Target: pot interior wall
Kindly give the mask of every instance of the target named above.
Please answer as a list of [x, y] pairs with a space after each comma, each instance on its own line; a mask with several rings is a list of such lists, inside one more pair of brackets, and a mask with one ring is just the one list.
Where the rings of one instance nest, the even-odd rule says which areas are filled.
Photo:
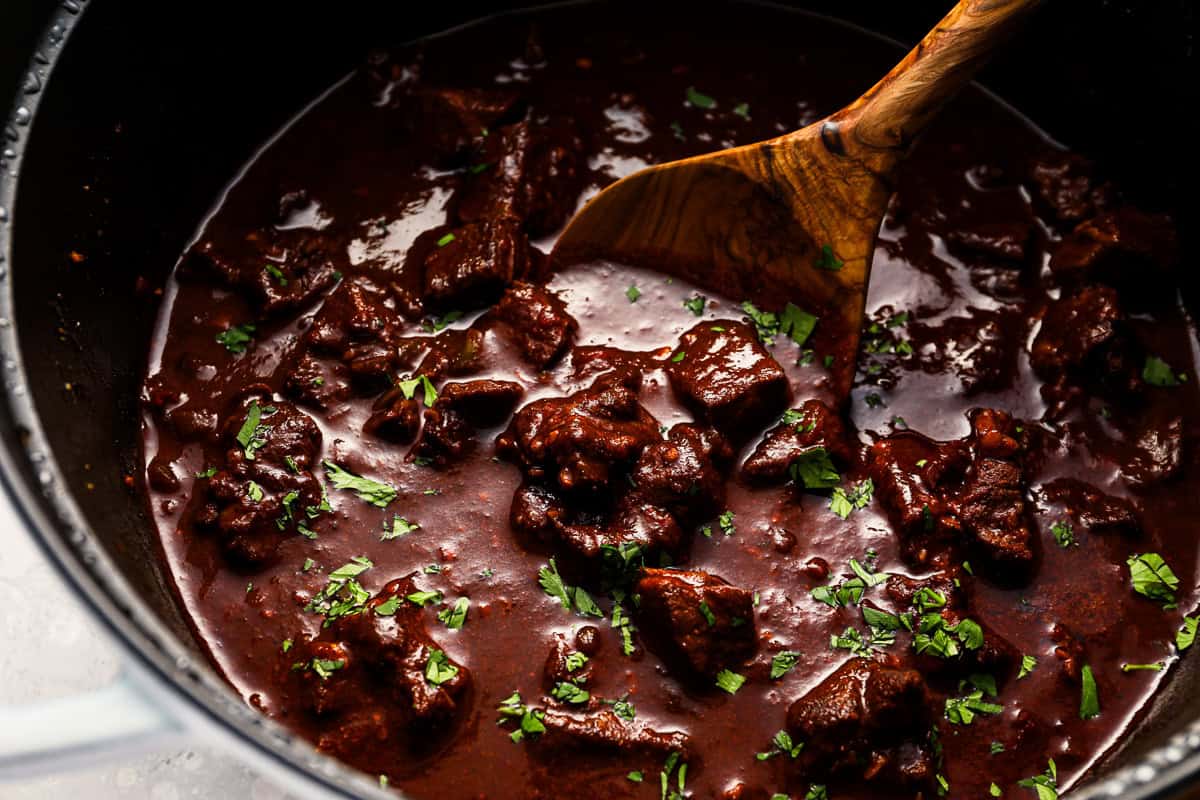
[[[90, 523], [130, 582], [182, 637], [191, 638], [159, 566], [158, 551], [136, 487], [126, 486], [126, 476], [138, 477], [138, 402], [146, 343], [156, 314], [156, 291], [225, 183], [265, 140], [316, 94], [353, 67], [371, 46], [397, 42], [467, 20], [501, 6], [479, 2], [427, 4], [348, 2], [313, 10], [277, 3], [216, 2], [165, 5], [147, 0], [103, 2], [93, 2], [71, 39], [41, 102], [22, 170], [15, 216], [13, 272], [18, 328], [30, 387], [60, 467]], [[1187, 194], [1194, 181], [1194, 158], [1175, 163], [1197, 136], [1190, 109], [1195, 99], [1177, 89], [1195, 69], [1190, 49], [1194, 15], [1188, 0], [1165, 0], [1128, 9], [1118, 3], [1090, 4], [1086, 16], [1075, 14], [1070, 3], [1048, 4], [1030, 30], [981, 79], [1065, 143], [1096, 157], [1144, 206], [1172, 211], [1187, 232], [1196, 215]], [[891, 4], [844, 0], [803, 4], [912, 43], [949, 5], [948, 0]], [[1133, 750], [1144, 751], [1180, 720], [1200, 716], [1200, 694], [1190, 658], [1148, 720]], [[684, 26], [703, 6], [680, 4], [679, 25]], [[636, 5], [629, 6], [630, 25], [637, 25]]]

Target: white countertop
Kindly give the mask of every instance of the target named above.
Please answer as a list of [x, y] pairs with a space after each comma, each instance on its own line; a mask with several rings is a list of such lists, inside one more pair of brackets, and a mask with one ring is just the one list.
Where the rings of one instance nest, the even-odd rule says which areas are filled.
[[[102, 687], [114, 679], [121, 668], [117, 649], [71, 597], [60, 577], [19, 521], [4, 490], [0, 488], [0, 676], [0, 707], [30, 703]], [[230, 756], [200, 742], [193, 748], [153, 753], [70, 772], [0, 784], [0, 798], [7, 800], [58, 800], [69, 797], [84, 800], [183, 800], [187, 798], [231, 800], [285, 800], [288, 795]]]

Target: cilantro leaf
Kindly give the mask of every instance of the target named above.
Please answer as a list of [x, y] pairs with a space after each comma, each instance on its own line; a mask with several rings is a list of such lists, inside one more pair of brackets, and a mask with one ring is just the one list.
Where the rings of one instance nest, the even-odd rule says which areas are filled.
[[1157, 553], [1134, 554], [1127, 559], [1132, 586], [1136, 592], [1150, 599], [1162, 601], [1167, 604], [1173, 604], [1175, 600], [1175, 592], [1179, 586], [1179, 579], [1161, 557]]
[[323, 463], [327, 471], [328, 476], [335, 489], [354, 491], [360, 499], [378, 507], [383, 508], [390, 504], [397, 496], [398, 490], [386, 484], [371, 479], [357, 476], [326, 459]]
[[745, 677], [727, 669], [723, 669], [716, 675], [716, 686], [731, 695], [736, 693], [746, 681]]

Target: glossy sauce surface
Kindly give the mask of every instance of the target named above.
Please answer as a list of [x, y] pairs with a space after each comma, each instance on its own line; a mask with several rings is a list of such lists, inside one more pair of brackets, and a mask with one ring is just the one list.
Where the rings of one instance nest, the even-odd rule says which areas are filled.
[[[321, 458], [398, 490], [385, 510], [327, 486], [332, 511], [311, 521], [316, 538], [288, 535], [267, 563], [248, 566], [229, 558], [217, 536], [193, 524], [206, 492], [201, 474], [224, 458], [218, 435], [185, 436], [165, 419], [182, 409], [226, 422], [252, 386], [284, 399], [292, 354], [323, 299], [266, 319], [240, 291], [193, 275], [170, 282], [150, 360], [145, 421], [148, 496], [181, 601], [219, 669], [250, 704], [314, 740], [332, 723], [300, 707], [286, 685], [294, 658], [282, 645], [320, 634], [322, 617], [304, 608], [337, 568], [365, 555], [373, 564], [356, 578], [369, 593], [415, 571], [417, 587], [471, 600], [466, 624], [449, 631], [431, 606], [422, 612], [428, 634], [472, 679], [452, 722], [383, 747], [364, 746], [357, 764], [417, 798], [658, 797], [662, 755], [511, 741], [495, 710], [515, 691], [530, 705], [565, 708], [548, 700], [542, 670], [556, 633], [570, 641], [584, 624], [599, 628], [599, 646], [586, 688], [595, 699], [629, 698], [641, 724], [691, 737], [687, 792], [713, 798], [735, 787], [802, 798], [813, 783], [828, 784], [830, 797], [875, 797], [885, 789], [847, 777], [795, 775], [786, 757], [756, 758], [785, 726], [787, 709], [849, 658], [829, 637], [864, 625], [858, 605], [832, 609], [810, 595], [830, 579], [813, 572], [812, 559], [824, 559], [836, 580], [853, 558], [885, 573], [923, 576], [928, 569], [906, 561], [879, 497], [844, 520], [830, 510], [829, 493], [741, 481], [737, 467], [779, 419], [777, 412], [740, 443], [726, 485], [731, 536], [712, 519], [690, 528], [681, 567], [706, 570], [755, 593], [756, 655], [734, 669], [748, 680], [735, 694], [683, 677], [641, 644], [629, 658], [613, 624], [565, 611], [537, 582], [555, 548], [513, 533], [508, 510], [523, 477], [491, 445], [510, 420], [477, 431], [474, 452], [444, 467], [424, 465], [404, 446], [362, 433], [379, 393], [355, 392], [322, 410], [300, 405], [321, 430]], [[1194, 434], [1195, 382], [1148, 387], [1130, 410], [1091, 395], [1061, 411], [1028, 360], [1043, 310], [1060, 295], [1046, 268], [1064, 228], [1039, 206], [1025, 177], [1037, 159], [1056, 157], [1058, 149], [1016, 112], [972, 89], [947, 111], [906, 163], [875, 256], [860, 371], [846, 415], [864, 446], [904, 428], [946, 441], [969, 435], [969, 409], [1001, 409], [1039, 432], [1038, 456], [1026, 468], [1028, 510], [1038, 537], [1036, 569], [1023, 581], [986, 573], [963, 578], [971, 615], [1039, 665], [1026, 677], [1005, 680], [996, 700], [1004, 709], [964, 725], [943, 719], [944, 698], [962, 694], [953, 679], [929, 682], [951, 797], [984, 797], [993, 782], [1015, 797], [1029, 792], [1015, 784], [1057, 762], [1059, 788], [1069, 785], [1122, 734], [1175, 661], [1174, 635], [1194, 603], [1199, 476], [1187, 449], [1171, 479], [1136, 489], [1122, 476], [1143, 430], [1179, 417], [1185, 441]], [[899, 56], [891, 46], [827, 20], [748, 8], [740, 22], [696, 20], [688, 33], [644, 21], [633, 27], [587, 6], [491, 21], [378, 58], [329, 93], [250, 163], [201, 232], [199, 240], [252, 259], [246, 235], [265, 226], [318, 231], [331, 239], [341, 281], [365, 276], [397, 297], [420, 294], [419, 234], [445, 226], [455, 189], [472, 170], [438, 165], [427, 130], [402, 125], [382, 96], [414, 86], [517, 87], [530, 108], [573, 118], [587, 145], [584, 196], [643, 165], [773, 136], [815, 120], [853, 98]], [[464, 379], [516, 381], [524, 390], [517, 409], [541, 398], [568, 396], [592, 384], [604, 363], [630, 363], [643, 373], [639, 399], [664, 429], [697, 416], [673, 391], [666, 373], [681, 334], [701, 322], [724, 325], [744, 318], [741, 299], [643, 268], [591, 263], [548, 278], [578, 326], [572, 350], [544, 371], [530, 365], [480, 307], [432, 333], [433, 313], [397, 319], [420, 353], [431, 340], [473, 327], [483, 331], [484, 365]], [[1077, 546], [1058, 547], [1050, 527], [1069, 516], [1041, 487], [1067, 476], [1138, 503], [1141, 534], [1094, 533], [1076, 521]], [[1129, 315], [1128, 326], [1145, 349], [1190, 378], [1197, 362], [1193, 335], [1169, 285], [1166, 298]], [[985, 221], [1020, 222], [1030, 230], [1027, 252], [1016, 267], [948, 246], [949, 233]], [[786, 372], [794, 407], [811, 398], [832, 403], [821, 358], [779, 335], [769, 351]], [[1158, 552], [1179, 577], [1178, 608], [1169, 610], [1131, 590], [1127, 557]], [[1056, 624], [1082, 642], [1099, 690], [1100, 717], [1080, 720], [1080, 687], [1063, 678]], [[256, 326], [245, 353], [233, 353], [215, 337], [248, 321]], [[559, 553], [566, 583], [589, 585], [607, 615], [613, 604]], [[780, 680], [768, 677], [773, 656], [783, 650], [799, 652], [798, 664]], [[281, 197], [303, 191], [308, 200], [274, 223]], [[397, 514], [420, 528], [383, 541]], [[847, 488], [868, 476], [862, 460], [843, 471]], [[907, 633], [883, 657], [910, 662]], [[1120, 665], [1158, 662], [1167, 669], [1123, 672]], [[878, 352], [887, 340], [907, 342], [912, 352]], [[684, 304], [698, 295], [708, 300], [699, 317]], [[868, 597], [900, 613], [874, 588]], [[698, 105], [690, 86], [716, 102]]]

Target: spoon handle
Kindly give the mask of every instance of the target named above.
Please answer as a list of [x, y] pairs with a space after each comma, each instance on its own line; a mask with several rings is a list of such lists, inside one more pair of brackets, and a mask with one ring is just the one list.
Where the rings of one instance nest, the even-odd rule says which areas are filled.
[[866, 159], [871, 169], [886, 173], [898, 163], [914, 139], [943, 106], [972, 78], [993, 52], [1015, 31], [1042, 0], [960, 0], [954, 8], [886, 75], [860, 98], [828, 119], [822, 137], [834, 140], [851, 155]]

